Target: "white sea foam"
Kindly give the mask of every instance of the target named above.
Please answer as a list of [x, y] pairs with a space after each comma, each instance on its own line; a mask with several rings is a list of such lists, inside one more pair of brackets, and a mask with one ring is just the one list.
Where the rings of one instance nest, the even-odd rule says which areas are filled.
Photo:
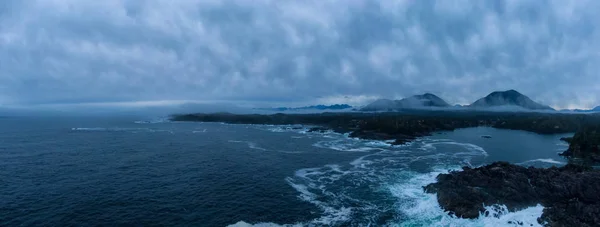
[[267, 149], [260, 147], [255, 143], [253, 142], [248, 142], [248, 147], [252, 149], [264, 151], [267, 151]]
[[301, 227], [304, 225], [300, 224], [286, 224], [282, 225], [274, 223], [264, 223], [250, 224], [246, 222], [242, 221], [240, 221], [236, 223], [231, 225], [228, 225], [228, 227]]
[[488, 156], [488, 153], [481, 147], [473, 144], [467, 143], [452, 142], [448, 141], [449, 142], [438, 142], [428, 143], [424, 145], [424, 148], [427, 149], [435, 150], [438, 149], [434, 146], [439, 144], [452, 145], [460, 146], [470, 151], [479, 153], [485, 156]]
[[566, 164], [566, 163], [555, 160], [550, 158], [545, 158], [547, 159], [538, 159], [530, 160], [523, 162], [517, 164], [522, 165], [529, 163], [540, 162], [552, 164], [562, 165]]
[[542, 226], [537, 223], [537, 218], [541, 216], [544, 207], [539, 205], [515, 212], [509, 212], [504, 205], [494, 205], [485, 207], [486, 211], [477, 219], [472, 220], [459, 218], [451, 216], [440, 207], [435, 194], [425, 193], [422, 187], [430, 183], [435, 182], [435, 177], [439, 174], [448, 171], [439, 170], [424, 174], [419, 174], [406, 172], [409, 178], [400, 183], [389, 186], [390, 193], [399, 199], [398, 211], [406, 214], [407, 220], [396, 223], [393, 225], [406, 226], [520, 226], [519, 223], [525, 226]]
[[256, 143], [248, 141], [229, 140], [228, 141], [228, 142], [233, 143], [243, 143], [247, 144], [248, 148], [256, 150], [267, 151], [269, 150], [258, 146]]
[[[313, 146], [321, 148], [330, 149], [339, 151], [352, 152], [368, 152], [379, 151], [384, 150], [380, 144], [369, 144], [369, 142], [365, 143], [364, 141], [355, 141], [344, 138], [340, 139], [334, 140], [327, 140], [316, 142]], [[326, 138], [336, 138], [334, 137], [325, 137]]]
[[161, 118], [156, 118], [148, 120], [142, 120], [134, 121], [134, 123], [139, 124], [152, 124], [163, 123], [172, 122], [166, 117], [159, 117]]
[[286, 130], [282, 128], [278, 127], [274, 128], [267, 129], [270, 131], [273, 132], [286, 132]]
[[193, 133], [206, 133], [207, 131], [207, 129], [202, 129], [204, 130], [195, 130], [191, 132]]
[[73, 128], [70, 130], [75, 131], [106, 131], [109, 129], [105, 128]]
[[[295, 182], [297, 181], [289, 177], [285, 179], [289, 184], [291, 186], [299, 192], [300, 192], [299, 198], [305, 201], [313, 204], [319, 208], [323, 212], [322, 216], [316, 219], [311, 221], [309, 225], [334, 225], [338, 223], [343, 223], [350, 220], [350, 216], [352, 212], [352, 208], [346, 207], [337, 208], [328, 203], [324, 201], [320, 201], [318, 196], [311, 192], [309, 188], [316, 189], [325, 190], [314, 184], [310, 185], [306, 185], [301, 183]], [[297, 172], [296, 175], [302, 178], [307, 178], [308, 175], [321, 173], [314, 169], [306, 169]]]
[[[287, 183], [299, 193], [297, 198], [315, 205], [322, 212], [322, 216], [306, 223], [281, 225], [273, 223], [260, 223], [252, 225], [244, 222], [238, 222], [234, 226], [314, 226], [349, 225], [350, 221], [367, 225], [382, 211], [393, 209], [399, 214], [397, 221], [388, 223], [391, 226], [508, 226], [522, 224], [526, 226], [539, 226], [537, 219], [541, 214], [543, 209], [540, 205], [516, 212], [508, 212], [505, 206], [487, 206], [486, 210], [488, 214], [474, 220], [457, 218], [449, 215], [440, 207], [435, 194], [425, 193], [422, 187], [435, 181], [436, 175], [446, 172], [450, 169], [457, 170], [458, 166], [449, 167], [445, 164], [457, 165], [470, 164], [470, 158], [475, 157], [487, 156], [488, 154], [482, 147], [468, 143], [461, 143], [447, 139], [420, 138], [402, 147], [392, 146], [381, 141], [365, 140], [350, 138], [346, 135], [332, 132], [322, 133], [310, 133], [305, 137], [320, 137], [322, 141], [317, 142], [312, 146], [344, 152], [370, 152], [346, 164], [325, 165], [321, 167], [301, 169], [295, 172], [294, 176], [286, 178]], [[388, 192], [391, 198], [397, 201], [393, 206], [378, 203], [362, 196], [353, 195], [355, 189], [361, 185]], [[408, 170], [414, 165], [422, 166], [429, 163], [441, 163], [442, 167], [428, 173], [416, 173]], [[450, 145], [460, 148], [444, 151], [440, 145]], [[551, 159], [540, 159], [531, 161], [558, 162]], [[301, 130], [297, 133], [306, 134], [306, 130]]]

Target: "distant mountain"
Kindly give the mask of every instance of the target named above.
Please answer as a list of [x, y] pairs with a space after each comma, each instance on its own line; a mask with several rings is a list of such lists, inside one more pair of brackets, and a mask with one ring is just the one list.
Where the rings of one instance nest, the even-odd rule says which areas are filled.
[[426, 93], [424, 94], [411, 96], [400, 100], [380, 99], [368, 105], [361, 109], [363, 111], [388, 111], [404, 109], [415, 109], [427, 107], [448, 107], [450, 106], [447, 102], [435, 95], [430, 93]]
[[386, 99], [379, 99], [369, 104], [361, 109], [363, 111], [389, 111], [396, 110], [397, 108], [396, 103], [394, 100]]
[[600, 112], [600, 106], [598, 106], [592, 109], [564, 109], [560, 111], [562, 112], [570, 112], [581, 113], [585, 113]]
[[281, 111], [288, 111], [309, 110], [341, 110], [348, 109], [352, 108], [352, 106], [345, 104], [336, 104], [332, 105], [316, 105], [301, 107], [294, 108], [288, 107], [267, 108], [262, 108], [262, 110]]
[[508, 90], [506, 91], [497, 91], [491, 93], [485, 97], [478, 100], [471, 104], [469, 107], [483, 108], [496, 107], [511, 107], [509, 106], [520, 107], [525, 109], [536, 110], [555, 110], [548, 106], [540, 104], [532, 100], [528, 97], [514, 90]]
[[449, 107], [450, 105], [445, 101], [439, 97], [433, 94], [429, 93], [426, 93], [422, 95], [416, 95], [406, 98], [402, 99], [396, 102], [400, 105], [400, 106], [405, 108], [418, 107]]

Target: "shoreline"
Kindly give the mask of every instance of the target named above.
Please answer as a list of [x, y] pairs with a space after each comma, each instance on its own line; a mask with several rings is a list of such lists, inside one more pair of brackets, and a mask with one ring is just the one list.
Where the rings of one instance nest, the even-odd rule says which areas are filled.
[[[518, 211], [540, 204], [544, 207], [542, 216], [537, 220], [539, 224], [550, 226], [562, 225], [583, 226], [600, 223], [600, 195], [594, 192], [600, 191], [600, 171], [587, 167], [572, 164], [571, 159], [567, 165], [560, 167], [542, 168], [526, 167], [505, 162], [498, 162], [473, 168], [464, 166], [462, 171], [453, 171], [446, 174], [440, 174], [436, 177], [437, 181], [423, 187], [424, 192], [435, 194], [441, 208], [451, 215], [468, 219], [480, 218], [480, 214], [485, 215], [486, 206], [506, 206], [509, 211]], [[329, 131], [346, 134], [351, 138], [382, 141], [392, 145], [403, 145], [425, 136], [463, 128], [480, 127], [526, 131], [539, 134], [551, 134], [574, 133], [574, 139], [561, 139], [570, 143], [569, 151], [578, 155], [587, 154], [580, 149], [582, 144], [589, 144], [587, 130], [592, 126], [600, 126], [600, 115], [549, 114], [541, 113], [486, 113], [419, 112], [415, 113], [339, 113], [305, 114], [241, 115], [224, 113], [172, 115], [171, 121], [219, 122], [231, 124], [249, 124], [297, 127], [314, 126], [307, 131], [323, 133]]]
[[170, 116], [170, 121], [209, 122], [219, 122], [232, 124], [283, 125], [300, 125], [315, 126], [309, 130], [315, 132], [330, 130], [339, 133], [349, 133], [350, 138], [355, 138], [384, 141], [394, 140], [391, 145], [402, 145], [421, 137], [427, 136], [437, 132], [452, 131], [457, 129], [475, 127], [490, 127], [500, 129], [521, 130], [541, 134], [551, 134], [574, 133], [580, 129], [586, 122], [600, 122], [600, 115], [589, 115], [534, 113], [470, 112], [420, 111], [412, 112], [384, 113], [332, 113], [310, 114], [274, 114], [270, 115], [217, 113], [207, 114], [200, 113], [196, 114], [179, 114]]
[[525, 167], [505, 162], [497, 162], [475, 168], [465, 167], [460, 171], [452, 171], [448, 173], [438, 175], [435, 182], [422, 187], [426, 193], [435, 194], [441, 207], [451, 215], [468, 219], [476, 219], [485, 214], [486, 206], [506, 206], [509, 212], [520, 211], [539, 204], [544, 207], [542, 216], [537, 219], [538, 223], [547, 226], [592, 226], [600, 222], [600, 194], [595, 193], [600, 190], [600, 170], [595, 170], [591, 168], [570, 164], [560, 167], [543, 168]]

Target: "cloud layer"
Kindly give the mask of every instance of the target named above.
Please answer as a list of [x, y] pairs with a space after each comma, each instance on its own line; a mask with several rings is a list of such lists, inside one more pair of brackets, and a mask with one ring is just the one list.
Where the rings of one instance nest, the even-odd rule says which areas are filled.
[[248, 102], [362, 102], [375, 97], [398, 98], [418, 93], [433, 92], [453, 103], [468, 103], [494, 90], [516, 89], [536, 100], [557, 107], [592, 107], [600, 104], [600, 32], [596, 26], [600, 20], [600, 1], [584, 0], [429, 1], [397, 0], [376, 1], [366, 0], [174, 0], [4, 0], [0, 7], [0, 105], [170, 100], [226, 100]]

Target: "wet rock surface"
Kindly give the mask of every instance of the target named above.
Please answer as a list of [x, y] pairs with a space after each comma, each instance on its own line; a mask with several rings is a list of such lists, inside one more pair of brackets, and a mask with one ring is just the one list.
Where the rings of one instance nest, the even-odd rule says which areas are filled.
[[463, 167], [463, 171], [451, 172], [447, 174], [440, 174], [437, 178], [437, 182], [425, 186], [424, 190], [429, 193], [437, 193], [437, 198], [442, 208], [454, 215], [464, 218], [476, 218], [485, 211], [484, 206], [490, 206], [496, 204], [504, 204], [511, 211], [516, 211], [540, 204], [545, 207], [543, 214], [538, 220], [539, 223], [548, 226], [597, 226], [600, 221], [600, 183], [600, 171], [589, 168], [571, 164], [563, 167], [542, 168], [524, 167], [503, 162], [497, 162], [489, 165], [477, 168]]

